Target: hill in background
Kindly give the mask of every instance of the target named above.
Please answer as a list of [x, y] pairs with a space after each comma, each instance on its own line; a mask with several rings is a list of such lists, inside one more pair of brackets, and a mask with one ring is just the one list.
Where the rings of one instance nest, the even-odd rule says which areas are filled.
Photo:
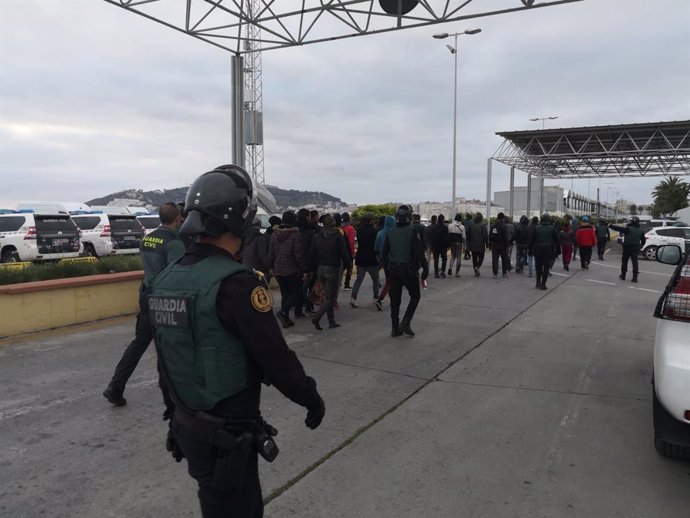
[[[188, 187], [181, 187], [171, 189], [147, 191], [130, 189], [114, 193], [87, 201], [87, 205], [106, 205], [117, 199], [135, 200], [146, 206], [152, 206], [156, 207], [167, 201], [179, 202], [185, 199]], [[313, 191], [288, 190], [273, 186], [268, 185], [264, 186], [273, 194], [280, 210], [285, 210], [289, 207], [297, 208], [309, 205], [324, 207], [331, 206], [338, 207], [345, 204], [341, 199], [325, 193]]]

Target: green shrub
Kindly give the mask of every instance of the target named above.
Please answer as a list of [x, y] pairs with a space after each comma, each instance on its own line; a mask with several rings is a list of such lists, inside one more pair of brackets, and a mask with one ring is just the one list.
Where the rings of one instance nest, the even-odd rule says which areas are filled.
[[23, 269], [17, 269], [9, 267], [0, 267], [0, 285], [5, 285], [37, 281], [85, 276], [106, 273], [113, 273], [142, 270], [142, 264], [139, 254], [131, 256], [114, 256], [102, 258], [95, 262], [35, 263]]

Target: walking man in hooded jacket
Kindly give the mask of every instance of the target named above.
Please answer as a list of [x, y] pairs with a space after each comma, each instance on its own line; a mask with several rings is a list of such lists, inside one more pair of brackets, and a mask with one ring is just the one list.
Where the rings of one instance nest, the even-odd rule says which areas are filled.
[[[426, 280], [428, 273], [428, 264], [425, 259], [421, 236], [411, 226], [412, 209], [407, 205], [401, 205], [396, 212], [396, 227], [388, 232], [385, 239], [382, 257], [382, 264], [387, 265], [390, 282], [391, 313], [392, 329], [391, 336], [396, 337], [405, 334], [409, 336], [415, 336], [410, 324], [420, 299], [420, 288], [419, 267], [423, 268], [421, 279]], [[401, 323], [399, 319], [399, 313], [403, 286], [407, 289], [410, 299]]]

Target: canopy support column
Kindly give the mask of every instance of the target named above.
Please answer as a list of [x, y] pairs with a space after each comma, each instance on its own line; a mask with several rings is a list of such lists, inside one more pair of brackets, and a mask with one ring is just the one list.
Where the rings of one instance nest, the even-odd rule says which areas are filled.
[[526, 210], [526, 214], [529, 220], [530, 218], [531, 220], [531, 205], [532, 183], [532, 177], [531, 173], [527, 173], [527, 189]]
[[540, 177], [539, 186], [540, 192], [539, 211], [540, 217], [545, 211], [544, 189], [544, 176]]
[[515, 167], [511, 165], [510, 174], [510, 181], [509, 204], [509, 216], [512, 220], [514, 217], [514, 199]]
[[236, 54], [232, 56], [231, 92], [232, 100], [232, 163], [243, 168], [246, 168], [245, 159], [245, 154], [244, 135], [245, 133], [244, 120], [244, 58], [240, 55]]
[[491, 226], [490, 225], [491, 209], [491, 203], [492, 167], [492, 160], [490, 157], [487, 161], [487, 181], [486, 204], [486, 217], [487, 225]]

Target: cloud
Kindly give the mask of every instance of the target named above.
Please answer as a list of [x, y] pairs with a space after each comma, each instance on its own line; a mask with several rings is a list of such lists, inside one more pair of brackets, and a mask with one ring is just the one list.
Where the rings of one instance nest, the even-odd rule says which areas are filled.
[[[434, 32], [479, 26], [484, 32], [458, 39], [458, 194], [484, 199], [486, 162], [502, 142], [495, 132], [539, 127], [528, 118], [558, 114], [551, 127], [690, 119], [690, 71], [687, 66], [690, 6], [685, 0], [585, 2], [425, 28], [421, 28], [263, 53], [263, 97], [266, 182], [282, 187], [324, 191], [351, 202], [449, 200], [451, 188], [453, 113], [453, 58], [442, 41], [430, 38]], [[4, 0], [0, 22], [0, 171], [3, 198], [84, 200], [126, 188], [167, 188], [188, 184], [196, 175], [231, 159], [230, 124], [230, 54], [102, 2], [83, 0], [55, 3], [32, 0]], [[640, 203], [648, 203], [655, 179], [614, 180], [621, 195]], [[496, 163], [494, 173], [496, 190], [507, 188], [507, 168]], [[595, 190], [599, 180], [571, 182], [578, 191]]]

